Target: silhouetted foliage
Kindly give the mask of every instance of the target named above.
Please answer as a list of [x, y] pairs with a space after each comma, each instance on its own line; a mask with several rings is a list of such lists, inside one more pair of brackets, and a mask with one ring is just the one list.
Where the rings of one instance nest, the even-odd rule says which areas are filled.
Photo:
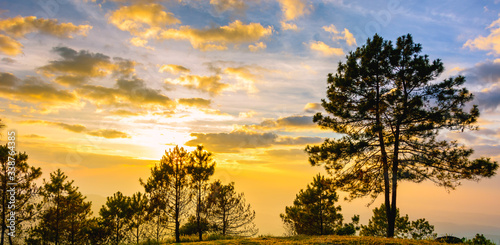
[[130, 203], [131, 201], [129, 197], [125, 196], [120, 192], [116, 192], [112, 197], [108, 197], [106, 204], [102, 206], [99, 213], [101, 217], [111, 230], [111, 243], [118, 245], [125, 238], [127, 226], [130, 220]]
[[[8, 145], [0, 145], [0, 156], [1, 170], [0, 175], [1, 187], [1, 198], [0, 202], [2, 226], [2, 232], [0, 244], [4, 244], [4, 241], [8, 239], [9, 244], [19, 243], [24, 231], [26, 231], [37, 212], [41, 207], [42, 202], [36, 202], [36, 198], [38, 194], [38, 188], [35, 182], [42, 174], [41, 168], [36, 168], [28, 165], [28, 155], [25, 153], [21, 153], [10, 150]], [[8, 219], [10, 211], [15, 211], [15, 233], [15, 237], [8, 236], [8, 233], [11, 232], [9, 221]], [[8, 173], [11, 172], [9, 162], [15, 162], [15, 176]], [[15, 196], [15, 203], [11, 203], [10, 197], [14, 190]], [[9, 186], [8, 182], [16, 183], [16, 186]]]
[[113, 232], [111, 224], [105, 220], [101, 218], [92, 218], [87, 222], [87, 226], [85, 230], [85, 231], [87, 235], [88, 243], [92, 245], [100, 245], [109, 244], [110, 240], [110, 236], [111, 237]]
[[462, 239], [465, 244], [478, 245], [494, 245], [496, 244], [492, 241], [488, 239], [482, 234], [476, 234], [474, 238], [472, 239], [465, 239], [467, 238]]
[[485, 158], [469, 160], [474, 150], [458, 145], [458, 143], [439, 140], [438, 135], [441, 130], [458, 131], [478, 129], [474, 125], [479, 115], [479, 109], [474, 105], [469, 112], [464, 110], [466, 103], [473, 99], [473, 95], [463, 86], [465, 78], [460, 76], [439, 82], [433, 81], [443, 73], [443, 64], [439, 59], [431, 62], [427, 55], [420, 55], [422, 46], [413, 42], [412, 36], [408, 34], [398, 38], [395, 45], [376, 35], [365, 44], [349, 54], [345, 63], [339, 62], [336, 75], [328, 74], [327, 98], [321, 103], [328, 115], [317, 113], [312, 120], [323, 128], [331, 129], [343, 136], [338, 139], [328, 139], [320, 146], [307, 146], [311, 165], [323, 165], [333, 178], [335, 187], [350, 194], [350, 199], [369, 195], [374, 198], [384, 192], [387, 217], [387, 237], [393, 237], [395, 228], [397, 191], [397, 182], [403, 180], [417, 182], [429, 180], [447, 188], [455, 188], [461, 179], [472, 180], [493, 176], [498, 167], [497, 163]]
[[87, 236], [86, 231], [88, 220], [92, 214], [91, 209], [91, 202], [85, 202], [86, 197], [79, 192], [77, 187], [73, 185], [74, 181], [67, 181], [68, 177], [59, 169], [50, 174], [50, 182], [45, 181], [40, 193], [43, 197], [44, 206], [40, 214], [40, 221], [31, 231], [30, 240], [35, 241], [52, 242], [55, 244], [85, 244]]
[[[410, 238], [418, 240], [426, 239], [435, 238], [436, 234], [434, 234], [434, 226], [429, 224], [429, 222], [424, 219], [419, 219], [415, 221], [409, 221], [408, 215], [400, 216], [399, 207], [396, 211], [395, 230], [394, 236], [400, 238]], [[382, 237], [386, 236], [387, 232], [387, 218], [385, 204], [383, 204], [378, 208], [373, 209], [373, 217], [369, 221], [368, 226], [361, 225], [361, 230], [360, 235], [365, 236], [375, 236]]]
[[210, 185], [210, 190], [207, 201], [208, 209], [209, 219], [216, 227], [217, 231], [221, 233], [223, 236], [230, 235], [250, 236], [255, 235], [258, 231], [253, 222], [255, 218], [255, 211], [252, 210], [250, 204], [246, 205], [244, 195], [243, 193], [237, 194], [234, 189], [234, 182], [227, 185], [222, 184], [220, 180], [217, 180]]
[[146, 229], [145, 225], [147, 220], [147, 212], [148, 200], [145, 195], [140, 192], [136, 192], [130, 199], [129, 208], [129, 212], [128, 229], [136, 244], [138, 244], [146, 235]]
[[215, 230], [217, 228], [212, 225], [209, 222], [206, 218], [202, 218], [199, 223], [196, 216], [190, 216], [188, 219], [187, 223], [183, 224], [180, 229], [181, 236], [182, 235], [190, 235], [199, 234], [201, 227], [201, 232], [204, 233]]
[[280, 217], [287, 226], [291, 228], [294, 234], [317, 235], [323, 235], [336, 234], [336, 231], [342, 227], [342, 223], [343, 217], [340, 213], [342, 207], [334, 205], [338, 200], [338, 196], [334, 188], [325, 177], [319, 174], [314, 177], [313, 183], [307, 185], [306, 190], [301, 190], [296, 196], [293, 206], [286, 207], [285, 214], [281, 214]]
[[190, 163], [190, 154], [184, 148], [176, 146], [172, 150], [166, 151], [159, 164], [151, 169], [151, 175], [145, 183], [141, 181], [145, 187], [146, 192], [156, 196], [153, 199], [158, 207], [165, 207], [167, 212], [171, 218], [170, 220], [174, 223], [175, 238], [176, 242], [180, 242], [180, 224], [183, 218], [187, 215], [188, 209], [188, 205], [191, 201], [192, 193], [189, 184], [188, 167]]
[[206, 219], [206, 208], [204, 205], [206, 197], [206, 192], [208, 185], [208, 181], [210, 177], [214, 174], [216, 164], [212, 157], [212, 153], [208, 152], [204, 149], [202, 145], [198, 145], [196, 150], [191, 153], [191, 161], [188, 167], [188, 172], [191, 177], [191, 182], [193, 190], [194, 188], [196, 199], [196, 207], [195, 211], [196, 215], [196, 225], [198, 232], [199, 239], [201, 242], [204, 227], [201, 220]]

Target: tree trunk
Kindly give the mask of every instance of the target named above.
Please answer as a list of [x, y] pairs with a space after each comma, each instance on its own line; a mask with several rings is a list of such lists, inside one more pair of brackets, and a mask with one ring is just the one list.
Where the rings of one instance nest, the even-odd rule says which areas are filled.
[[202, 241], [202, 235], [201, 218], [201, 180], [198, 186], [198, 200], [196, 213], [197, 217], [197, 222], [199, 238], [199, 241]]

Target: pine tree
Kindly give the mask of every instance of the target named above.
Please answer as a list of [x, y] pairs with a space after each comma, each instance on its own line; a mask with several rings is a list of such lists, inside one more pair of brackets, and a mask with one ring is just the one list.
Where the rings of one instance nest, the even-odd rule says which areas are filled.
[[192, 187], [195, 191], [196, 201], [196, 224], [198, 232], [199, 240], [202, 241], [203, 225], [202, 221], [206, 218], [204, 213], [206, 208], [204, 206], [207, 187], [209, 178], [214, 174], [215, 168], [215, 163], [212, 157], [212, 153], [205, 151], [202, 145], [198, 145], [196, 150], [193, 151], [191, 155], [191, 162], [188, 168], [188, 173], [190, 174], [191, 178]]
[[128, 224], [130, 220], [130, 197], [124, 196], [120, 191], [114, 193], [112, 197], [108, 197], [106, 204], [102, 206], [99, 213], [103, 220], [109, 225], [112, 230], [112, 241], [117, 245], [125, 238], [126, 229]]
[[410, 34], [398, 38], [396, 46], [376, 35], [363, 46], [350, 53], [345, 63], [339, 63], [337, 73], [328, 75], [327, 97], [322, 104], [328, 116], [318, 113], [312, 120], [324, 128], [332, 130], [342, 136], [337, 139], [328, 139], [320, 146], [307, 146], [311, 165], [323, 165], [333, 178], [335, 187], [350, 194], [350, 199], [369, 195], [375, 198], [383, 192], [388, 220], [387, 237], [393, 237], [397, 206], [397, 183], [403, 180], [415, 182], [430, 180], [441, 186], [452, 189], [459, 185], [461, 180], [478, 180], [483, 177], [492, 177], [498, 167], [497, 163], [485, 158], [470, 160], [473, 150], [460, 145], [456, 142], [439, 140], [438, 135], [443, 130], [454, 131], [473, 130], [478, 128], [473, 125], [479, 116], [479, 108], [473, 105], [469, 112], [465, 111], [465, 105], [473, 99], [473, 95], [463, 86], [465, 78], [460, 76], [439, 82], [433, 80], [441, 75], [444, 69], [441, 60], [430, 61], [427, 55], [420, 55], [421, 45], [413, 42]]
[[314, 177], [313, 182], [304, 190], [300, 190], [299, 194], [296, 195], [293, 206], [286, 207], [285, 214], [279, 215], [287, 227], [290, 227], [294, 234], [315, 235], [323, 235], [336, 234], [337, 230], [342, 228], [343, 217], [340, 213], [342, 207], [334, 205], [338, 200], [338, 195], [333, 187], [325, 177], [319, 174]]
[[208, 205], [209, 221], [213, 223], [221, 233], [223, 236], [230, 235], [237, 235], [250, 236], [254, 235], [258, 232], [253, 221], [255, 218], [255, 211], [252, 210], [250, 204], [246, 205], [244, 195], [243, 193], [237, 194], [234, 189], [234, 182], [227, 185], [222, 184], [220, 180], [218, 180], [211, 184], [207, 201]]

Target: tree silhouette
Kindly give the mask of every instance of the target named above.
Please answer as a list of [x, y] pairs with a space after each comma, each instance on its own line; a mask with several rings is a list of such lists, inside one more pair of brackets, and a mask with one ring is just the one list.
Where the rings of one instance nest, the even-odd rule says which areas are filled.
[[[36, 168], [27, 164], [28, 156], [26, 153], [12, 152], [7, 145], [0, 145], [0, 156], [1, 170], [0, 175], [1, 187], [1, 206], [2, 234], [0, 244], [4, 244], [5, 237], [10, 231], [7, 227], [7, 213], [10, 212], [9, 206], [15, 208], [16, 216], [16, 237], [20, 237], [23, 230], [23, 224], [32, 220], [33, 220], [35, 215], [40, 208], [41, 203], [36, 203], [35, 200], [38, 193], [38, 189], [35, 182], [42, 174], [41, 168]], [[8, 182], [16, 182], [15, 190], [16, 202], [13, 207], [9, 202], [10, 195], [7, 191], [9, 190]], [[9, 181], [8, 166], [9, 156], [15, 163], [15, 181]], [[14, 244], [13, 237], [8, 235], [9, 244]]]
[[144, 186], [147, 193], [151, 193], [158, 198], [156, 205], [164, 205], [167, 211], [170, 215], [174, 223], [175, 231], [175, 236], [176, 242], [180, 242], [180, 224], [182, 220], [186, 215], [188, 210], [188, 206], [192, 193], [191, 189], [189, 187], [189, 180], [188, 167], [190, 163], [190, 155], [184, 148], [176, 146], [172, 150], [166, 151], [159, 164], [151, 169], [151, 175], [145, 183], [141, 181]]
[[91, 202], [85, 202], [86, 197], [79, 192], [77, 187], [73, 185], [74, 181], [67, 181], [68, 177], [59, 169], [50, 174], [50, 181], [44, 180], [44, 185], [40, 192], [44, 200], [44, 207], [40, 214], [40, 221], [37, 226], [33, 228], [30, 239], [33, 240], [41, 240], [45, 242], [52, 242], [55, 244], [84, 244], [86, 239], [85, 229], [88, 220], [91, 214]]
[[105, 205], [103, 205], [99, 212], [101, 217], [105, 220], [112, 230], [112, 239], [116, 245], [117, 245], [124, 239], [127, 225], [130, 220], [130, 198], [123, 195], [120, 191], [114, 193], [112, 197], [108, 197]]
[[[415, 221], [409, 221], [408, 215], [400, 216], [399, 207], [396, 211], [395, 228], [394, 236], [401, 238], [410, 238], [414, 239], [419, 240], [430, 238], [435, 238], [434, 230], [434, 226], [429, 224], [429, 222], [424, 219], [419, 219]], [[386, 208], [384, 203], [378, 208], [373, 209], [373, 217], [369, 221], [368, 226], [361, 225], [361, 230], [360, 235], [365, 236], [375, 236], [382, 237], [386, 236], [387, 232], [387, 221]]]
[[216, 164], [213, 160], [212, 153], [205, 151], [202, 145], [198, 145], [196, 150], [193, 151], [191, 155], [191, 162], [188, 168], [188, 173], [190, 174], [191, 178], [192, 187], [195, 191], [196, 201], [196, 225], [198, 233], [199, 239], [202, 242], [202, 234], [204, 230], [204, 225], [206, 225], [201, 222], [206, 218], [204, 214], [205, 207], [204, 206], [207, 187], [209, 178], [214, 174]]
[[237, 194], [234, 189], [234, 182], [224, 186], [219, 179], [210, 185], [210, 189], [207, 201], [209, 217], [210, 217], [209, 221], [213, 223], [221, 233], [223, 236], [230, 235], [246, 235], [250, 236], [254, 235], [258, 232], [253, 221], [255, 218], [255, 212], [251, 209], [250, 204], [246, 205], [244, 195], [243, 193]]
[[472, 100], [474, 96], [464, 87], [465, 77], [450, 78], [440, 82], [433, 81], [443, 72], [443, 65], [440, 60], [430, 61], [426, 55], [420, 55], [421, 45], [413, 42], [410, 34], [398, 38], [395, 46], [389, 41], [385, 41], [377, 34], [365, 44], [349, 54], [345, 63], [339, 63], [337, 73], [328, 75], [327, 99], [323, 100], [322, 106], [329, 115], [316, 114], [312, 120], [324, 128], [331, 129], [342, 136], [338, 139], [328, 139], [320, 146], [308, 146], [309, 160], [312, 165], [324, 165], [327, 171], [333, 176], [335, 187], [350, 193], [350, 199], [370, 195], [374, 198], [384, 192], [388, 226], [386, 237], [393, 237], [397, 206], [397, 183], [402, 180], [417, 182], [430, 180], [441, 186], [453, 189], [464, 179], [471, 180], [478, 180], [482, 177], [492, 177], [499, 165], [485, 158], [468, 160], [474, 151], [461, 146], [455, 141], [438, 140], [440, 130], [459, 131], [478, 128], [473, 126], [479, 115], [478, 107], [474, 105], [468, 113], [464, 110], [466, 103]]
[[285, 225], [291, 228], [291, 229], [294, 234], [314, 235], [321, 235], [336, 234], [336, 231], [342, 227], [342, 223], [343, 217], [340, 213], [342, 207], [334, 205], [338, 200], [338, 196], [333, 187], [324, 176], [317, 174], [314, 178], [312, 183], [307, 185], [306, 190], [300, 190], [299, 194], [296, 195], [293, 206], [286, 207], [285, 214], [281, 214], [280, 216]]
[[128, 224], [130, 233], [136, 242], [138, 245], [142, 237], [146, 236], [145, 235], [145, 225], [147, 218], [147, 212], [148, 200], [145, 195], [140, 192], [136, 192], [130, 199], [130, 205], [129, 209], [130, 215]]

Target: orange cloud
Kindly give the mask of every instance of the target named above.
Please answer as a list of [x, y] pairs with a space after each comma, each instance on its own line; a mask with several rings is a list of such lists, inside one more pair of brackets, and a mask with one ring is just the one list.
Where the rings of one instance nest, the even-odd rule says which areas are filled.
[[190, 73], [190, 69], [187, 68], [183, 66], [171, 64], [167, 64], [169, 65], [162, 65], [159, 70], [159, 72], [168, 72], [173, 74], [184, 73]]
[[84, 133], [93, 136], [106, 138], [110, 139], [117, 138], [130, 138], [130, 136], [123, 132], [112, 129], [102, 129], [94, 130], [90, 131], [84, 126], [80, 124], [70, 124], [59, 122], [55, 122], [40, 120], [28, 120], [26, 121], [22, 121], [19, 123], [28, 124], [40, 124], [45, 125], [56, 126], [69, 131], [76, 133]]
[[243, 12], [247, 7], [244, 1], [242, 0], [210, 0], [210, 4], [214, 6], [215, 9], [219, 12], [232, 11], [236, 11]]
[[178, 100], [178, 103], [184, 105], [192, 107], [205, 108], [210, 107], [211, 101], [211, 100], [204, 99], [200, 98], [182, 98]]
[[121, 30], [130, 32], [133, 35], [147, 39], [156, 36], [159, 31], [167, 25], [180, 24], [181, 22], [171, 13], [164, 11], [164, 6], [154, 3], [149, 4], [139, 4], [128, 6], [123, 6], [110, 14], [109, 21], [111, 23]]
[[312, 9], [312, 5], [308, 5], [306, 0], [278, 0], [281, 6], [282, 12], [284, 13], [284, 17], [285, 21], [293, 20], [297, 18], [310, 13]]
[[186, 75], [185, 75], [172, 80], [168, 78], [164, 83], [169, 84], [180, 85], [188, 88], [193, 89], [199, 90], [203, 92], [207, 92], [213, 95], [217, 95], [226, 89], [231, 85], [220, 82], [221, 78], [219, 75], [211, 76]]
[[0, 52], [5, 54], [7, 55], [14, 56], [19, 54], [22, 53], [22, 49], [23, 45], [21, 43], [14, 39], [10, 37], [0, 34]]
[[484, 37], [485, 36], [480, 36], [474, 39], [468, 40], [464, 45], [464, 47], [468, 47], [471, 49], [476, 49], [490, 51], [496, 55], [500, 55], [500, 18], [489, 25], [487, 29], [490, 29], [490, 33], [488, 36]]
[[271, 35], [273, 31], [272, 27], [264, 27], [258, 23], [243, 24], [241, 21], [237, 20], [228, 25], [209, 29], [194, 29], [188, 26], [183, 26], [178, 29], [169, 29], [161, 32], [160, 38], [164, 39], [185, 40], [189, 40], [193, 47], [204, 51], [211, 50], [226, 50], [228, 44], [238, 44], [242, 43], [255, 42], [267, 36]]
[[0, 97], [16, 100], [51, 105], [65, 105], [74, 104], [78, 101], [75, 95], [71, 92], [59, 89], [52, 84], [46, 83], [35, 77], [27, 77], [26, 79], [22, 80], [9, 73], [0, 72]]
[[323, 54], [323, 55], [328, 56], [334, 55], [339, 56], [344, 54], [343, 50], [340, 48], [335, 48], [331, 47], [324, 43], [320, 41], [315, 41], [317, 42], [311, 42], [309, 45], [310, 49], [313, 50], [318, 51]]
[[249, 50], [253, 52], [258, 52], [256, 51], [262, 50], [267, 48], [267, 45], [266, 44], [262, 42], [258, 42], [253, 45], [251, 44], [248, 46]]
[[299, 30], [296, 24], [290, 23], [284, 22], [286, 21], [282, 21], [280, 22], [281, 24], [281, 28], [284, 30], [290, 30], [297, 31]]
[[0, 30], [8, 35], [16, 38], [20, 38], [24, 37], [27, 33], [37, 32], [62, 38], [72, 38], [72, 34], [86, 36], [89, 30], [93, 27], [89, 25], [79, 25], [77, 26], [71, 23], [60, 23], [55, 19], [48, 19], [38, 18], [34, 16], [30, 16], [26, 17], [17, 16], [17, 17], [1, 20], [0, 21]]

